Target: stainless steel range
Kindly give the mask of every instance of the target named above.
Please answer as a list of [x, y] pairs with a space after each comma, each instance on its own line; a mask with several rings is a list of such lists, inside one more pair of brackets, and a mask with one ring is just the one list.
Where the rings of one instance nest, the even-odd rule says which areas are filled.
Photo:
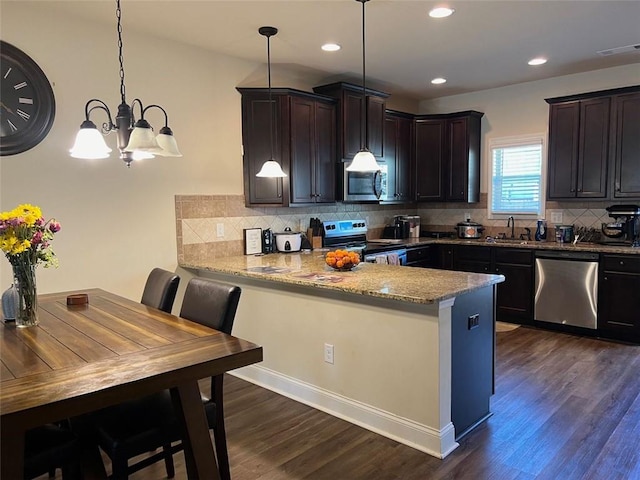
[[350, 250], [358, 250], [364, 262], [377, 263], [388, 263], [402, 265], [406, 265], [406, 249], [401, 246], [403, 240], [391, 240], [385, 239], [373, 240], [367, 241], [367, 225], [365, 220], [357, 219], [359, 220], [345, 220], [327, 221], [323, 222], [324, 233], [323, 246], [329, 248], [344, 248]]

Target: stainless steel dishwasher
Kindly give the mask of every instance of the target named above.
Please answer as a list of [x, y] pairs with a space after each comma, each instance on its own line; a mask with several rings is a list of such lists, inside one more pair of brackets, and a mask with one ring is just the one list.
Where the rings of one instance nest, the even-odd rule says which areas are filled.
[[540, 321], [563, 324], [592, 329], [597, 329], [598, 262], [599, 258], [599, 253], [556, 251], [535, 251], [535, 294], [534, 319]]

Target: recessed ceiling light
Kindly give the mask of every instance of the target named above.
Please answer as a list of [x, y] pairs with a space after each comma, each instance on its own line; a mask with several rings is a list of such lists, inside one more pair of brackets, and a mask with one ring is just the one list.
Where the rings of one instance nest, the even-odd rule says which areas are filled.
[[453, 14], [455, 10], [447, 7], [438, 7], [433, 9], [429, 12], [429, 16], [433, 18], [444, 18], [449, 16]]
[[333, 43], [329, 43], [322, 45], [321, 48], [324, 51], [332, 52], [337, 51], [341, 49], [341, 46], [337, 44]]
[[432, 84], [437, 84], [435, 85], [446, 83], [447, 80], [445, 78], [439, 77], [437, 78], [435, 78], [432, 80], [431, 81]]
[[540, 57], [536, 58], [534, 58], [528, 61], [528, 65], [535, 66], [545, 64], [547, 61], [547, 59]]

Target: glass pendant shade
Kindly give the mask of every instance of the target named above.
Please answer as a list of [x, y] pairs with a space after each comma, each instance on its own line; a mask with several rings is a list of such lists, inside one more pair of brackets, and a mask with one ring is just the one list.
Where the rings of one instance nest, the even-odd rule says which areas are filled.
[[135, 152], [131, 152], [131, 156], [132, 160], [136, 161], [150, 159], [155, 157], [154, 154], [148, 153], [149, 152], [137, 151], [133, 151]]
[[372, 172], [381, 170], [381, 168], [377, 162], [373, 154], [365, 149], [357, 153], [354, 158], [350, 165], [346, 169], [347, 171], [354, 172]]
[[87, 120], [82, 123], [81, 127], [76, 136], [74, 144], [70, 151], [71, 156], [75, 158], [86, 159], [98, 159], [107, 158], [112, 150], [107, 145], [102, 134], [98, 130], [96, 126], [93, 122]]
[[278, 178], [287, 177], [287, 175], [282, 169], [279, 163], [274, 160], [269, 160], [264, 163], [260, 171], [256, 175], [257, 177], [270, 178]]
[[140, 151], [155, 154], [161, 154], [162, 150], [157, 141], [152, 129], [146, 120], [141, 119], [137, 121], [133, 130], [130, 135], [129, 141], [124, 151], [129, 152]]
[[175, 138], [172, 133], [171, 129], [167, 127], [163, 127], [160, 131], [159, 135], [156, 138], [157, 143], [162, 150], [158, 155], [172, 157], [182, 157], [182, 155], [178, 148]]

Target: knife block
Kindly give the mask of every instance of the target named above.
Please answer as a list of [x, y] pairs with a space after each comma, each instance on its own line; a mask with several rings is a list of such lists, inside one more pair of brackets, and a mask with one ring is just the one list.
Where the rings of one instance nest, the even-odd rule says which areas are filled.
[[307, 237], [311, 245], [312, 249], [317, 249], [322, 248], [322, 237], [320, 236], [313, 236], [313, 229], [309, 228], [308, 230], [307, 228]]

